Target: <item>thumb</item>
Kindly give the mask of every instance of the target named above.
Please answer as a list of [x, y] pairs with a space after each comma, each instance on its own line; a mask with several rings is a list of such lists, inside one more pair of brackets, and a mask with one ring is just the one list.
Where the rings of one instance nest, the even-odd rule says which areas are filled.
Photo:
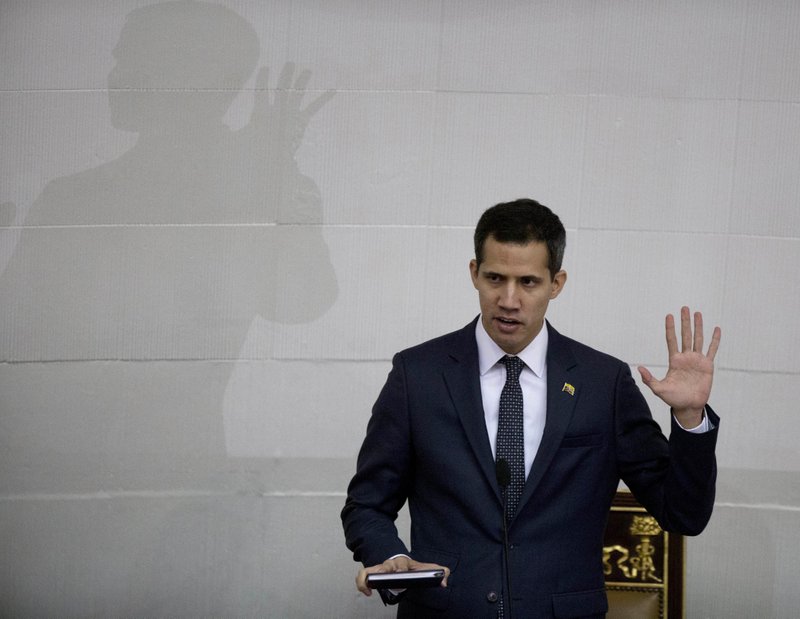
[[646, 385], [652, 389], [652, 385], [655, 381], [655, 379], [650, 371], [646, 367], [642, 366], [638, 366], [637, 368], [645, 385]]

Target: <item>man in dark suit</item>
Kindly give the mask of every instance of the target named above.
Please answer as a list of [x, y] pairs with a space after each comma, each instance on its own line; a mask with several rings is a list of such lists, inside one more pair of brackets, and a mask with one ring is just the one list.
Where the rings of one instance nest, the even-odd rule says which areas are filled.
[[[601, 560], [604, 528], [611, 501], [621, 478], [665, 529], [695, 536], [705, 527], [713, 507], [716, 472], [714, 450], [719, 419], [707, 405], [721, 332], [717, 327], [704, 354], [702, 316], [682, 307], [680, 344], [672, 315], [665, 320], [670, 369], [661, 381], [639, 367], [644, 383], [673, 410], [669, 441], [662, 434], [625, 363], [558, 334], [544, 319], [548, 305], [563, 289], [567, 275], [561, 268], [566, 235], [558, 216], [533, 200], [519, 200], [490, 207], [482, 216], [475, 231], [475, 257], [470, 263], [471, 278], [479, 296], [481, 315], [464, 328], [399, 353], [373, 410], [342, 515], [347, 545], [364, 565], [356, 579], [358, 589], [368, 595], [367, 574], [444, 567], [447, 575], [442, 587], [379, 592], [386, 603], [399, 602], [398, 617], [494, 618], [499, 617], [603, 617], [607, 609]], [[393, 521], [407, 499], [411, 518], [411, 550], [399, 538]], [[522, 361], [514, 404], [508, 405], [506, 381], [518, 359]], [[509, 439], [508, 420], [515, 405], [520, 411], [516, 438]], [[516, 491], [513, 504], [506, 504], [508, 551], [504, 556], [504, 506]], [[514, 460], [509, 488], [507, 468], [496, 461]]]

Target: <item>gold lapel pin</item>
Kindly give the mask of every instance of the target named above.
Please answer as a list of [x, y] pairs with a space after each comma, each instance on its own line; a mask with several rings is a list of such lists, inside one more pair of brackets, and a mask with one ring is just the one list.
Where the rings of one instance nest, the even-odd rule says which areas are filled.
[[569, 383], [564, 383], [563, 387], [562, 388], [562, 392], [567, 392], [570, 396], [574, 396], [575, 392], [575, 390], [574, 386]]

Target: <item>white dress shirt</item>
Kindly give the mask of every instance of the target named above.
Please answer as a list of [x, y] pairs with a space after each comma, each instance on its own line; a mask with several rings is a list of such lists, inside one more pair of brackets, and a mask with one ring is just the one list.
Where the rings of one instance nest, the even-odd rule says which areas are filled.
[[[541, 441], [545, 426], [547, 393], [546, 356], [548, 344], [548, 331], [544, 326], [530, 344], [517, 355], [525, 364], [519, 379], [523, 394], [523, 414], [525, 465], [526, 479]], [[506, 366], [500, 361], [506, 354], [491, 338], [485, 330], [481, 320], [477, 320], [476, 335], [479, 359], [480, 384], [487, 431], [494, 457], [499, 416], [499, 405], [500, 395], [506, 380]]]

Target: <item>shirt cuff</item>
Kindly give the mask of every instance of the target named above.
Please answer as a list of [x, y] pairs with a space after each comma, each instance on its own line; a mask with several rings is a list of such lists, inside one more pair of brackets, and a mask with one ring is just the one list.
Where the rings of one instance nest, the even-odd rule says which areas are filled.
[[710, 431], [714, 429], [714, 425], [710, 422], [707, 414], [704, 407], [702, 419], [699, 425], [693, 428], [684, 428], [673, 414], [673, 417], [677, 425], [684, 430], [691, 433], [698, 434], [704, 433]]

